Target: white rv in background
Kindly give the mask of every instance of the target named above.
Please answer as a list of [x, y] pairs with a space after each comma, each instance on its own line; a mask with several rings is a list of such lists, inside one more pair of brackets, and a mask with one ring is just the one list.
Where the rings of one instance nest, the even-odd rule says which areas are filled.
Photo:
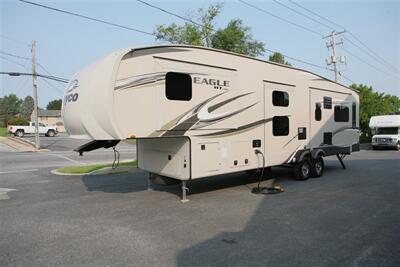
[[380, 116], [374, 116], [370, 118], [369, 126], [373, 134], [372, 141], [372, 146], [374, 150], [385, 147], [393, 147], [400, 151], [400, 115], [384, 115]]
[[81, 153], [101, 147], [114, 147], [121, 139], [136, 138], [138, 167], [150, 173], [181, 180], [184, 195], [187, 181], [204, 177], [281, 165], [293, 166], [297, 179], [304, 180], [312, 176], [321, 176], [324, 168], [323, 157], [336, 155], [342, 164], [343, 156], [359, 150], [359, 94], [354, 90], [307, 71], [229, 52], [206, 48], [182, 45], [168, 45], [119, 50], [105, 57], [74, 76], [67, 87], [62, 112], [65, 127], [71, 136], [95, 140], [77, 149]]

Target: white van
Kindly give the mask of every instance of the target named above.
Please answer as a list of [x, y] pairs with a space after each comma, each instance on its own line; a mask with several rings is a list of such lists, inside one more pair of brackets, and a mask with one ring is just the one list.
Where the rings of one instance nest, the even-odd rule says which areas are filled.
[[371, 129], [373, 135], [372, 140], [372, 146], [374, 150], [383, 147], [393, 147], [400, 151], [400, 115], [384, 115], [382, 116], [375, 116], [371, 117], [369, 125]]

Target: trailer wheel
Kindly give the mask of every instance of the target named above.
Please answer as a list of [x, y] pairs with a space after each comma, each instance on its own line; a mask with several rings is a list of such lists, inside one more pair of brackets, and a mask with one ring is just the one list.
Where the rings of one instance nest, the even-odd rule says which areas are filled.
[[15, 133], [15, 135], [21, 138], [24, 136], [24, 131], [22, 130], [17, 130]]
[[311, 176], [314, 177], [318, 177], [322, 176], [324, 169], [324, 162], [322, 156], [318, 156], [313, 162], [311, 170]]
[[309, 158], [304, 158], [304, 160], [300, 162], [295, 165], [294, 172], [296, 180], [307, 180], [310, 176], [312, 167]]
[[376, 146], [372, 146], [373, 150], [377, 150], [379, 148]]

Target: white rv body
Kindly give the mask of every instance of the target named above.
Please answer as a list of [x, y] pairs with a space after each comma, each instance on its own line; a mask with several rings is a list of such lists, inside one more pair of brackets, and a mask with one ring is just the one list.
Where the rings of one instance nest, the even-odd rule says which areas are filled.
[[66, 90], [62, 113], [66, 129], [70, 135], [98, 140], [121, 140], [136, 137], [139, 167], [149, 172], [182, 180], [186, 180], [259, 168], [263, 166], [259, 151], [265, 156], [265, 167], [297, 163], [307, 156], [348, 154], [359, 149], [359, 94], [351, 89], [307, 71], [228, 52], [206, 48], [180, 45], [169, 45], [121, 50], [109, 55], [75, 75]]
[[370, 118], [369, 126], [374, 134], [372, 138], [372, 145], [374, 149], [381, 147], [393, 147], [400, 151], [400, 115], [384, 115], [380, 116], [374, 116]]

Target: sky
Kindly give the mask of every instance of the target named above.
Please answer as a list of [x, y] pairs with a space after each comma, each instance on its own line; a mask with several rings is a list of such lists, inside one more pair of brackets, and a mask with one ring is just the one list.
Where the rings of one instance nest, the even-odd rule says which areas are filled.
[[[37, 60], [41, 66], [37, 72], [69, 79], [76, 72], [107, 54], [119, 49], [163, 43], [151, 36], [130, 31], [41, 8], [17, 1], [0, 0], [0, 51], [24, 57], [31, 58], [30, 45], [34, 39], [37, 43]], [[343, 84], [348, 85], [353, 82], [369, 85], [379, 92], [400, 96], [400, 1], [313, 1], [293, 0], [293, 1], [325, 18], [344, 27], [348, 31], [338, 37], [338, 42], [343, 38], [343, 44], [337, 47], [338, 55], [346, 55], [346, 64], [341, 64], [340, 69], [344, 76], [351, 80], [342, 79]], [[221, 14], [216, 20], [216, 28], [225, 27], [231, 19], [241, 19], [245, 25], [250, 27], [254, 39], [264, 42], [267, 48], [319, 66], [326, 67], [325, 61], [331, 54], [326, 45], [327, 40], [322, 37], [330, 34], [333, 29], [339, 32], [343, 29], [305, 11], [288, 0], [276, 0], [329, 26], [324, 26], [306, 18], [280, 5], [274, 1], [259, 1], [245, 0], [252, 5], [316, 32], [312, 33], [299, 27], [285, 22], [246, 5], [237, 0], [223, 1], [223, 9]], [[135, 28], [153, 33], [157, 25], [174, 23], [183, 24], [182, 20], [149, 7], [135, 0], [125, 1], [44, 1], [30, 0], [34, 2]], [[32, 94], [32, 79], [28, 76], [14, 77], [0, 74], [0, 96], [16, 93], [21, 98]], [[207, 8], [210, 4], [222, 2], [210, 1], [159, 1], [149, 0], [148, 2], [180, 15], [193, 17], [194, 12], [199, 8]], [[39, 107], [45, 107], [49, 101], [63, 97], [64, 84], [57, 82], [39, 79], [38, 89]], [[0, 53], [0, 71], [31, 72], [31, 62], [25, 59], [13, 57]], [[330, 79], [334, 79], [334, 72], [285, 58], [294, 66], [312, 71]], [[356, 40], [354, 36], [367, 46], [369, 50]], [[260, 58], [268, 58], [269, 52]]]

